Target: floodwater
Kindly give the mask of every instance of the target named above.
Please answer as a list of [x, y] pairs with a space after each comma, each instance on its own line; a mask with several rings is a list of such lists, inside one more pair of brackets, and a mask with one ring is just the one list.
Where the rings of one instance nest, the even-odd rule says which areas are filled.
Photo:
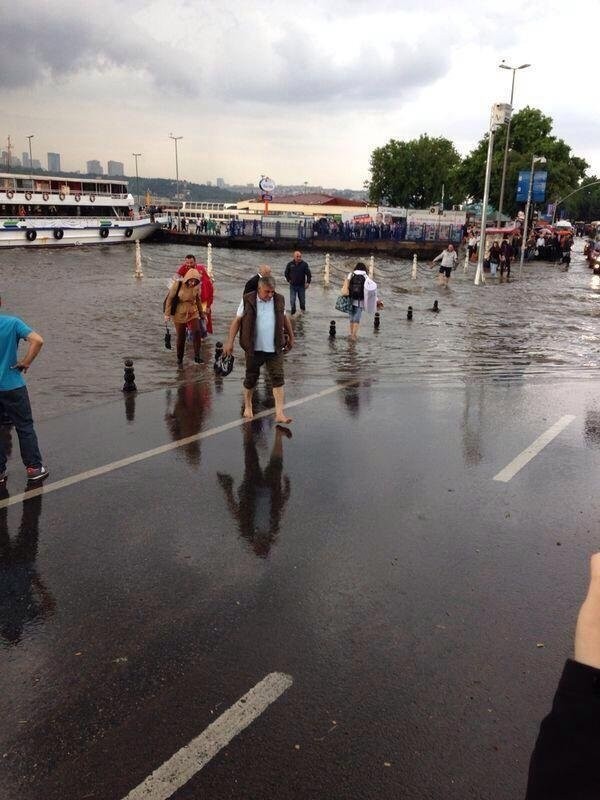
[[[381, 329], [375, 333], [371, 317], [364, 316], [358, 344], [347, 341], [347, 317], [332, 309], [344, 275], [359, 260], [354, 256], [331, 254], [331, 288], [322, 287], [324, 254], [309, 254], [306, 259], [313, 270], [313, 283], [307, 295], [307, 314], [295, 319], [296, 347], [287, 357], [286, 378], [288, 385], [359, 377], [365, 381], [393, 383], [425, 381], [449, 386], [480, 378], [497, 381], [590, 378], [600, 365], [600, 278], [594, 279], [581, 254], [583, 243], [577, 240], [570, 269], [539, 263], [525, 265], [523, 279], [518, 281], [518, 264], [513, 267], [514, 282], [500, 285], [489, 279], [484, 287], [473, 286], [474, 266], [465, 275], [462, 265], [454, 272], [449, 290], [436, 286], [436, 272], [420, 262], [416, 281], [411, 280], [411, 263], [407, 260], [376, 258], [375, 275], [385, 307], [381, 313]], [[146, 392], [178, 382], [174, 351], [165, 350], [162, 304], [170, 279], [191, 246], [142, 244], [144, 279], [134, 279], [134, 245], [98, 246], [76, 249], [21, 249], [0, 251], [0, 288], [5, 313], [18, 315], [45, 337], [45, 347], [27, 376], [36, 418], [47, 418], [119, 397], [123, 379], [123, 358], [134, 358], [138, 389]], [[216, 296], [213, 315], [215, 332], [203, 350], [207, 364], [197, 367], [200, 380], [213, 381], [211, 364], [214, 342], [224, 339], [245, 283], [260, 263], [270, 264], [287, 299], [283, 270], [292, 254], [213, 249]], [[333, 342], [328, 337], [330, 320], [336, 320], [338, 335]], [[206, 249], [196, 248], [198, 261], [206, 261]], [[429, 312], [435, 298], [439, 301], [440, 314]], [[408, 305], [414, 306], [414, 320], [405, 319]], [[238, 364], [233, 376], [242, 377]]]

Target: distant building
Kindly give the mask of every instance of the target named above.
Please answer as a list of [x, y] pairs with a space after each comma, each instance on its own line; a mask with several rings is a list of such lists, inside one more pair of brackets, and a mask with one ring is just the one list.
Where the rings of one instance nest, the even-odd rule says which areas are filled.
[[23, 152], [22, 155], [22, 163], [23, 167], [30, 167], [29, 159], [29, 155], [27, 152]]
[[42, 167], [41, 163], [39, 159], [33, 159], [32, 162], [32, 168], [35, 169], [42, 169]]
[[111, 160], [109, 160], [107, 164], [107, 172], [108, 176], [124, 176], [124, 163]]
[[[305, 193], [307, 194], [275, 195], [273, 199], [269, 204], [269, 209], [274, 213], [278, 212], [285, 213], [303, 214], [311, 216], [335, 216], [340, 217], [344, 214], [357, 215], [360, 209], [364, 210], [361, 214], [374, 217], [377, 211], [377, 207], [370, 207], [366, 201], [351, 200], [343, 197], [330, 195], [323, 193]], [[240, 201], [236, 204], [238, 209], [254, 211], [261, 210], [264, 206], [264, 201], [260, 198]]]
[[60, 153], [53, 153], [47, 152], [47, 159], [48, 171], [52, 173], [57, 173], [61, 171]]
[[90, 160], [86, 162], [86, 170], [88, 174], [97, 175], [104, 175], [102, 164], [97, 160]]
[[216, 186], [219, 188], [224, 188], [226, 184], [223, 178], [217, 178], [216, 181]]

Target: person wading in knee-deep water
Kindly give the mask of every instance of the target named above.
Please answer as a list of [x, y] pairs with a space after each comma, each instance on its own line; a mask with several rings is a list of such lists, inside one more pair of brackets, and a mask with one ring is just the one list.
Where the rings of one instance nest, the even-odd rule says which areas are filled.
[[244, 417], [251, 420], [253, 416], [252, 396], [260, 373], [260, 368], [264, 365], [271, 380], [275, 402], [276, 422], [287, 424], [293, 420], [284, 414], [284, 364], [283, 353], [290, 350], [294, 343], [294, 336], [290, 321], [285, 312], [285, 300], [283, 296], [275, 292], [275, 280], [270, 277], [260, 277], [257, 290], [244, 295], [229, 330], [228, 338], [223, 348], [224, 355], [232, 355], [235, 338], [239, 331], [240, 344], [246, 355], [246, 372], [244, 382]]
[[302, 255], [300, 251], [295, 251], [293, 258], [286, 266], [284, 275], [286, 280], [290, 286], [290, 306], [292, 315], [296, 314], [296, 298], [298, 299], [301, 311], [306, 311], [305, 298], [305, 292], [311, 282], [312, 277], [311, 272], [306, 262], [302, 260]]

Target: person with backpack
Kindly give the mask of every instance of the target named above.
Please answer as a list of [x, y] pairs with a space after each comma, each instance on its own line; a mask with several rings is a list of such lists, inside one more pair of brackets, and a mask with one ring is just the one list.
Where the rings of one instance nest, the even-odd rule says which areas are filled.
[[368, 276], [366, 267], [364, 263], [358, 262], [353, 271], [347, 277], [342, 288], [342, 294], [350, 299], [351, 305], [349, 313], [350, 335], [351, 340], [356, 340], [363, 311], [365, 310], [369, 313], [374, 313], [378, 305], [377, 290], [377, 284]]

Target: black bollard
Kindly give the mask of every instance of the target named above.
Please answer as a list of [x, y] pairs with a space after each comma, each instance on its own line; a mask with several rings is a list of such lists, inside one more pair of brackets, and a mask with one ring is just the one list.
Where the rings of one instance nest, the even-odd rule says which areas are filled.
[[217, 364], [219, 360], [223, 354], [223, 342], [217, 341], [215, 346], [215, 350], [213, 368], [215, 372], [219, 371]]
[[138, 390], [135, 383], [135, 375], [134, 371], [133, 362], [131, 359], [126, 359], [124, 363], [125, 364], [124, 371], [124, 381], [123, 392], [134, 392]]
[[374, 328], [375, 330], [379, 330], [380, 326], [380, 316], [379, 312], [376, 312], [374, 316]]
[[335, 320], [331, 320], [329, 328], [329, 338], [331, 339], [336, 338], [336, 324]]
[[407, 320], [412, 320], [413, 318], [413, 308], [412, 306], [408, 306], [407, 315]]
[[430, 310], [435, 313], [439, 313], [440, 310], [438, 304], [438, 300], [434, 300], [432, 309]]

